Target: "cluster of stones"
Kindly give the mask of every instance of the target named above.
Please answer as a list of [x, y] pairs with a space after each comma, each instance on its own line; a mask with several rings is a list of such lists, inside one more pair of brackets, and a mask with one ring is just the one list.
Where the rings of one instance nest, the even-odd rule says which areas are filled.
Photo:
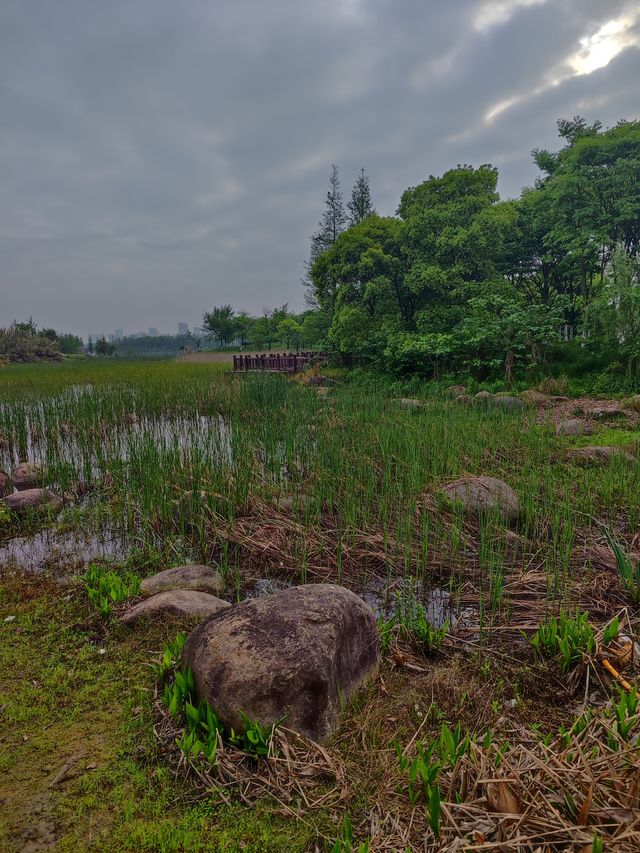
[[490, 394], [489, 391], [480, 391], [473, 397], [467, 393], [463, 385], [454, 385], [446, 391], [449, 396], [454, 398], [455, 402], [465, 406], [470, 406], [474, 404], [493, 407], [497, 409], [503, 409], [508, 412], [522, 412], [527, 403], [517, 397], [511, 397], [506, 394]]
[[62, 499], [52, 491], [44, 486], [42, 468], [34, 462], [23, 462], [16, 467], [10, 475], [0, 470], [0, 497], [5, 505], [13, 512], [20, 514], [32, 511], [54, 513], [59, 512], [63, 504]]
[[146, 619], [167, 617], [200, 621], [188, 636], [183, 652], [183, 662], [193, 671], [198, 698], [207, 700], [225, 726], [243, 732], [245, 718], [255, 719], [268, 726], [282, 720], [287, 727], [315, 739], [325, 738], [336, 725], [342, 702], [368, 681], [376, 672], [380, 656], [378, 632], [374, 613], [364, 601], [348, 589], [333, 584], [311, 584], [287, 589], [262, 598], [246, 600], [233, 606], [216, 595], [222, 593], [224, 584], [222, 576], [212, 567], [189, 565], [166, 570], [142, 582], [141, 594], [145, 597], [120, 617], [123, 622], [130, 625]]

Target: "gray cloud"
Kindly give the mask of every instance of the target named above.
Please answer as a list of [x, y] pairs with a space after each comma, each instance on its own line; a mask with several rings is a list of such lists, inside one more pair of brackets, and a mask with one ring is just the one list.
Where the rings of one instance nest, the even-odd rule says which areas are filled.
[[[401, 0], [283, 0], [217, 0], [118, 0], [97, 4], [79, 0], [3, 0], [0, 13], [0, 324], [32, 314], [37, 322], [83, 333], [154, 326], [172, 331], [179, 320], [195, 323], [203, 310], [226, 301], [250, 311], [285, 302], [303, 308], [301, 277], [310, 235], [320, 216], [330, 163], [338, 163], [346, 196], [361, 164], [369, 171], [379, 211], [393, 214], [402, 190], [461, 162], [497, 164], [502, 197], [514, 196], [536, 176], [529, 149], [556, 146], [555, 119], [579, 113], [611, 125], [621, 117], [637, 118], [640, 71], [638, 4], [622, 0], [451, 0], [446, 4]], [[625, 24], [617, 55], [593, 73], [578, 75], [570, 59], [611, 20]]]

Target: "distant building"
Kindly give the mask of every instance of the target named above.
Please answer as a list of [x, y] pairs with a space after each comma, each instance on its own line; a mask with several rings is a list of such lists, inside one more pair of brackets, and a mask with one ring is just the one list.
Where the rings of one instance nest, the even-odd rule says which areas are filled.
[[148, 335], [151, 336], [158, 336], [158, 329], [154, 327], [149, 327], [148, 330]]
[[189, 330], [188, 328], [188, 324], [183, 322], [179, 322], [178, 325], [178, 334], [182, 336], [183, 336], [187, 335]]

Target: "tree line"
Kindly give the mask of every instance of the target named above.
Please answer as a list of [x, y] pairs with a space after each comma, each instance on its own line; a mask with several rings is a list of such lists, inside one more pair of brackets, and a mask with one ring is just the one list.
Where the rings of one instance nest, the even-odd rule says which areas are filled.
[[31, 318], [25, 322], [14, 322], [6, 328], [0, 328], [0, 362], [11, 363], [29, 362], [41, 360], [59, 360], [62, 354], [73, 354], [78, 353], [82, 350], [83, 342], [81, 338], [72, 334], [59, 333], [52, 328], [39, 328]]
[[316, 347], [326, 339], [327, 330], [322, 324], [323, 318], [317, 310], [311, 309], [298, 314], [289, 311], [288, 304], [273, 309], [265, 308], [260, 316], [253, 316], [244, 311], [236, 313], [231, 305], [223, 305], [203, 314], [201, 335], [191, 334], [191, 338], [198, 347], [211, 340], [221, 348], [231, 345], [238, 345], [243, 348], [250, 346], [255, 349], [272, 349], [276, 346], [290, 350], [308, 349]]
[[345, 209], [336, 166], [332, 167], [324, 213], [317, 232], [312, 236], [306, 288], [330, 347], [346, 364], [388, 367], [396, 373], [429, 376], [456, 373], [480, 377], [528, 374], [571, 359], [637, 377], [640, 363], [640, 122], [621, 121], [608, 130], [579, 116], [556, 123], [562, 143], [558, 151], [534, 150], [532, 154], [541, 176], [515, 200], [501, 201], [497, 192], [498, 170], [490, 165], [460, 165], [439, 177], [432, 177], [402, 193], [395, 217], [377, 216], [364, 170]]

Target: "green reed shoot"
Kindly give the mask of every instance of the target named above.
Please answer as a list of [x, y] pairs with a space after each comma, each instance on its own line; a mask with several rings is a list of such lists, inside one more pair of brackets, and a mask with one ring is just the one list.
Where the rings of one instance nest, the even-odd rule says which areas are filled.
[[583, 660], [584, 656], [592, 655], [596, 648], [595, 632], [589, 622], [589, 613], [573, 614], [562, 612], [559, 617], [551, 617], [541, 624], [530, 640], [533, 647], [538, 655], [559, 659], [561, 673], [565, 674]]
[[610, 548], [614, 555], [619, 575], [623, 585], [630, 596], [634, 604], [640, 603], [640, 561], [633, 561], [607, 528], [604, 528], [604, 534]]
[[99, 611], [102, 617], [106, 619], [111, 615], [113, 606], [129, 598], [139, 594], [141, 581], [138, 575], [128, 571], [123, 577], [97, 564], [91, 564], [83, 577], [84, 586], [90, 600]]

